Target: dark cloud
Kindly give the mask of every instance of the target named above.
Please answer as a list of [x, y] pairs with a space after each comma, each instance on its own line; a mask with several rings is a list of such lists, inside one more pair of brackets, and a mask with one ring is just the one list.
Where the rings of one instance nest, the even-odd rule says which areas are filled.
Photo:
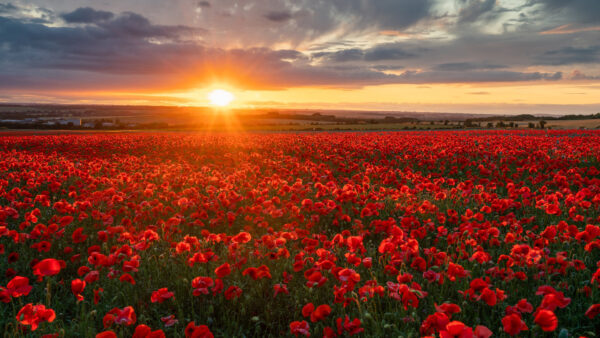
[[111, 20], [97, 23], [98, 27], [102, 28], [107, 33], [112, 36], [116, 36], [121, 37], [125, 36], [140, 37], [159, 37], [176, 39], [184, 35], [194, 33], [203, 33], [204, 30], [185, 26], [176, 26], [154, 25], [145, 17], [135, 13], [129, 12], [125, 12]]
[[600, 23], [600, 1], [596, 0], [530, 0], [530, 4], [538, 4], [544, 7], [548, 14], [557, 16], [579, 23]]
[[460, 0], [465, 6], [461, 8], [458, 14], [458, 22], [461, 23], [469, 22], [474, 22], [478, 20], [481, 16], [489, 12], [493, 9], [496, 4], [496, 0]]
[[574, 70], [569, 76], [569, 79], [574, 80], [600, 80], [600, 76], [595, 76], [586, 74], [578, 70]]
[[6, 13], [10, 13], [18, 11], [18, 7], [17, 7], [11, 3], [5, 3], [7, 4], [0, 3], [0, 14]]
[[[147, 19], [126, 13], [105, 23], [72, 27], [53, 27], [4, 18], [0, 19], [0, 39], [9, 46], [0, 53], [0, 60], [6, 65], [0, 73], [3, 78], [13, 78], [18, 73], [21, 77], [17, 84], [3, 82], [3, 88], [14, 86], [20, 83], [29, 88], [41, 86], [80, 88], [102, 88], [106, 86], [116, 89], [129, 86], [137, 89], [169, 85], [175, 88], [190, 88], [221, 78], [242, 88], [284, 88], [294, 86], [320, 85], [342, 87], [358, 87], [368, 85], [399, 83], [507, 82], [518, 81], [554, 80], [561, 79], [562, 73], [529, 73], [505, 71], [468, 71], [422, 72], [408, 70], [398, 74], [387, 74], [380, 71], [386, 69], [380, 64], [373, 67], [363, 64], [343, 67], [326, 64], [318, 66], [311, 65], [310, 60], [305, 54], [295, 50], [272, 50], [268, 48], [224, 49], [207, 47], [175, 39], [158, 44], [149, 41], [148, 37], [166, 37], [177, 28], [152, 25]], [[402, 58], [410, 54], [396, 46], [385, 45], [360, 52], [361, 60], [372, 59]]]
[[393, 30], [406, 28], [429, 16], [431, 8], [435, 1], [430, 0], [382, 0], [374, 1], [352, 0], [330, 0], [334, 10], [342, 14], [356, 16], [356, 23], [362, 27], [366, 27], [375, 25], [383, 29], [391, 29]]
[[337, 62], [341, 62], [356, 61], [363, 60], [365, 53], [362, 49], [354, 48], [346, 49], [330, 53], [331, 52], [326, 52], [314, 53], [312, 57], [320, 58], [324, 57], [330, 61]]
[[270, 11], [264, 15], [265, 18], [271, 21], [276, 22], [284, 22], [290, 20], [292, 17], [292, 13], [288, 11]]
[[25, 22], [45, 24], [50, 24], [56, 22], [56, 17], [55, 13], [51, 10], [43, 7], [33, 6], [27, 5], [15, 4], [8, 2], [10, 3], [0, 3], [0, 17], [14, 18], [18, 18]]
[[365, 60], [368, 61], [398, 60], [416, 57], [417, 56], [415, 53], [409, 52], [399, 47], [391, 46], [377, 46], [377, 47], [370, 49], [365, 52]]
[[[457, 0], [461, 5], [455, 16], [433, 17], [430, 1], [386, 0], [371, 2], [356, 0], [307, 1], [303, 6], [291, 6], [289, 1], [249, 2], [252, 6], [241, 6], [235, 0], [220, 0], [209, 3], [195, 2], [201, 7], [211, 7], [211, 11], [195, 11], [196, 20], [210, 25], [210, 32], [190, 25], [159, 25], [142, 14], [131, 12], [107, 12], [89, 8], [80, 8], [61, 15], [63, 21], [51, 12], [46, 14], [50, 24], [28, 14], [0, 15], [0, 79], [11, 79], [0, 84], [1, 88], [44, 86], [62, 88], [113, 88], [118, 85], [133, 88], [163, 87], [188, 88], [219, 79], [241, 88], [280, 88], [317, 85], [337, 87], [358, 87], [368, 85], [403, 83], [409, 84], [559, 81], [574, 68], [565, 65], [586, 63], [586, 74], [597, 74], [600, 61], [600, 39], [592, 34], [574, 36], [562, 35], [539, 35], [540, 30], [486, 33], [478, 30], [481, 23], [500, 10], [494, 1], [482, 0]], [[393, 35], [377, 35], [380, 29], [391, 29], [403, 35], [403, 29], [417, 29], [420, 20], [436, 24], [435, 29], [443, 30], [461, 20], [465, 25], [440, 38], [405, 34], [396, 41]], [[536, 4], [528, 6], [542, 12], [567, 10], [557, 4]], [[591, 80], [595, 76], [578, 73], [565, 76], [569, 80]], [[244, 48], [230, 49], [218, 45], [223, 40]], [[283, 50], [254, 46], [272, 46], [280, 43], [288, 47]], [[322, 39], [337, 31], [343, 31], [339, 38]], [[539, 15], [529, 11], [523, 22]], [[265, 29], [266, 19], [278, 23]], [[232, 17], [225, 18], [215, 13], [229, 12]], [[42, 13], [36, 8], [28, 7], [29, 13]], [[360, 40], [361, 33], [375, 40]], [[203, 12], [212, 12], [212, 16], [203, 17]], [[13, 11], [26, 13], [25, 7]], [[389, 43], [374, 44], [380, 39]]]
[[302, 53], [298, 51], [294, 50], [278, 50], [273, 52], [276, 54], [279, 59], [286, 60], [308, 60], [308, 57]]
[[462, 62], [456, 62], [454, 63], [447, 63], [439, 64], [433, 67], [434, 70], [445, 71], [458, 71], [471, 70], [492, 69], [496, 69], [509, 68], [505, 65], [489, 64], [484, 63]]
[[211, 3], [207, 1], [199, 1], [197, 4], [198, 7], [209, 8], [211, 7]]
[[393, 71], [400, 70], [405, 68], [404, 66], [394, 65], [375, 65], [370, 67], [372, 69], [383, 72], [386, 71]]
[[475, 83], [498, 82], [511, 82], [538, 81], [542, 80], [555, 81], [562, 79], [562, 72], [549, 73], [537, 72], [498, 71], [477, 71], [437, 72], [433, 71], [427, 72], [420, 72], [408, 70], [398, 76], [398, 82], [411, 83]]
[[[220, 0], [211, 2], [211, 11], [198, 12], [197, 22], [210, 21], [211, 31], [216, 40], [223, 40], [234, 45], [245, 45], [249, 43], [257, 45], [273, 45], [283, 41], [293, 47], [314, 42], [328, 35], [330, 40], [342, 40], [357, 33], [376, 32], [383, 30], [405, 30], [431, 17], [431, 9], [437, 0], [379, 0], [375, 1], [355, 0], [304, 0], [300, 1], [278, 0], [262, 1], [250, 0], [242, 2], [238, 0]], [[265, 20], [277, 23], [277, 29], [265, 29]], [[243, 23], [243, 29], [232, 29], [232, 25]], [[215, 20], [215, 13], [221, 13], [221, 20]]]
[[312, 56], [316, 58], [323, 58], [329, 61], [336, 62], [367, 61], [371, 62], [376, 61], [399, 60], [417, 57], [417, 53], [412, 51], [408, 51], [398, 46], [385, 44], [387, 45], [380, 45], [367, 49], [362, 49], [354, 48], [344, 49], [334, 52], [321, 52], [313, 53]]
[[559, 49], [548, 51], [537, 57], [537, 63], [543, 65], [564, 65], [586, 63], [596, 63], [600, 62], [600, 45], [596, 46], [586, 47], [566, 47]]
[[88, 7], [81, 7], [69, 13], [65, 13], [60, 16], [68, 23], [94, 23], [108, 20], [114, 17], [113, 13], [105, 11], [97, 11], [92, 8]]
[[[0, 52], [0, 61], [11, 63], [24, 68], [40, 68], [82, 70], [111, 73], [150, 73], [160, 67], [160, 54], [171, 55], [186, 47], [188, 51], [202, 49], [198, 45], [179, 42], [183, 34], [198, 30], [189, 27], [152, 25], [146, 18], [132, 13], [126, 13], [109, 21], [77, 27], [50, 27], [43, 24], [33, 23], [23, 20], [0, 17], [0, 41], [4, 42], [4, 47]], [[163, 44], [155, 44], [148, 41], [149, 38], [166, 39]], [[155, 54], [156, 59], [145, 62], [142, 56]]]

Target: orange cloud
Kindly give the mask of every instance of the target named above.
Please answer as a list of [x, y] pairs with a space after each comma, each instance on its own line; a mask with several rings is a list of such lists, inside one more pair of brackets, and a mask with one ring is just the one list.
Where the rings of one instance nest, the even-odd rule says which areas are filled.
[[540, 32], [541, 35], [545, 35], [566, 34], [570, 34], [583, 32], [600, 31], [600, 26], [596, 26], [579, 28], [571, 28], [573, 24], [566, 24], [546, 31]]

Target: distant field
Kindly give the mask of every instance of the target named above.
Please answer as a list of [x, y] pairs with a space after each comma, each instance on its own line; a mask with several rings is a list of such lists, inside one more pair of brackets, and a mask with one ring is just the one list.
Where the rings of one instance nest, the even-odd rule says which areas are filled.
[[591, 119], [589, 120], [566, 120], [548, 121], [548, 126], [554, 128], [569, 129], [590, 128], [600, 128], [600, 119]]
[[274, 125], [252, 125], [246, 126], [247, 129], [252, 130], [292, 131], [296, 130], [301, 131], [312, 130], [316, 131], [321, 130], [325, 131], [346, 130], [354, 130], [358, 131], [363, 130], [387, 130], [430, 129], [450, 129], [456, 127], [456, 123], [447, 125], [437, 123], [432, 125], [428, 123], [415, 124], [411, 123], [388, 123], [366, 124], [294, 124], [286, 125], [282, 124]]
[[[148, 115], [134, 117], [130, 116], [110, 116], [126, 124], [119, 127], [96, 129], [90, 128], [79, 131], [115, 131], [119, 130], [158, 131], [196, 131], [207, 132], [214, 131], [218, 132], [225, 131], [332, 131], [366, 131], [389, 130], [432, 130], [465, 129], [514, 129], [507, 126], [512, 122], [518, 125], [517, 129], [523, 130], [530, 129], [528, 124], [533, 123], [538, 128], [540, 120], [510, 121], [502, 121], [507, 127], [499, 128], [497, 126], [500, 120], [474, 122], [474, 127], [464, 128], [464, 122], [451, 121], [444, 123], [440, 121], [402, 122], [372, 122], [372, 121], [345, 123], [338, 122], [284, 119], [253, 119], [247, 120], [235, 118], [220, 118], [216, 119], [192, 120], [183, 116], [176, 115], [171, 118], [155, 117]], [[587, 119], [585, 120], [547, 120], [546, 128], [555, 129], [600, 129], [600, 119]], [[30, 127], [25, 129], [32, 130], [48, 130], [43, 128]], [[0, 130], [9, 130], [12, 128], [0, 126]], [[127, 123], [139, 124], [144, 127], [137, 127]], [[63, 128], [67, 130], [75, 131], [79, 129]], [[151, 125], [153, 122], [161, 125]], [[494, 127], [489, 128], [488, 123]]]
[[[600, 119], [587, 119], [583, 120], [546, 120], [546, 128], [557, 129], [579, 129], [583, 128], [588, 129], [593, 129], [600, 128]], [[519, 129], [528, 129], [529, 122], [538, 126], [540, 120], [526, 120], [524, 121], [512, 121], [518, 124]], [[499, 120], [479, 122], [482, 127], [487, 125], [491, 121], [495, 127]], [[510, 123], [511, 121], [501, 121], [506, 124]]]

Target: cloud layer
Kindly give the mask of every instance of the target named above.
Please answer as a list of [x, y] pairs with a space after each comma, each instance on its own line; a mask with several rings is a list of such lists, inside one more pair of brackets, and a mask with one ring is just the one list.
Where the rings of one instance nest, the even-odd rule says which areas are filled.
[[146, 6], [127, 8], [123, 1], [107, 0], [97, 7], [79, 6], [80, 0], [0, 2], [0, 78], [0, 88], [7, 90], [51, 88], [57, 90], [141, 90], [193, 88], [218, 81], [249, 89], [280, 89], [301, 86], [322, 86], [344, 88], [400, 83], [501, 83], [563, 81], [595, 81], [600, 75], [600, 18], [600, 2], [596, 0], [536, 0], [520, 1], [480, 0], [306, 0], [236, 1], [232, 0], [190, 1], [179, 0], [172, 2], [175, 10], [161, 16], [158, 9], [165, 5], [157, 0], [143, 1]]

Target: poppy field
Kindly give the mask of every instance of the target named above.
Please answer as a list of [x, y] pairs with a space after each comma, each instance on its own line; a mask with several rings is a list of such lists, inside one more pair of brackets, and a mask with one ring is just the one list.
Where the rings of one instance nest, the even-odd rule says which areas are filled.
[[0, 324], [5, 336], [88, 337], [469, 337], [599, 337], [600, 324], [600, 133], [585, 131], [438, 131], [410, 132], [246, 134], [127, 133], [62, 135], [22, 135], [9, 133], [0, 137]]

